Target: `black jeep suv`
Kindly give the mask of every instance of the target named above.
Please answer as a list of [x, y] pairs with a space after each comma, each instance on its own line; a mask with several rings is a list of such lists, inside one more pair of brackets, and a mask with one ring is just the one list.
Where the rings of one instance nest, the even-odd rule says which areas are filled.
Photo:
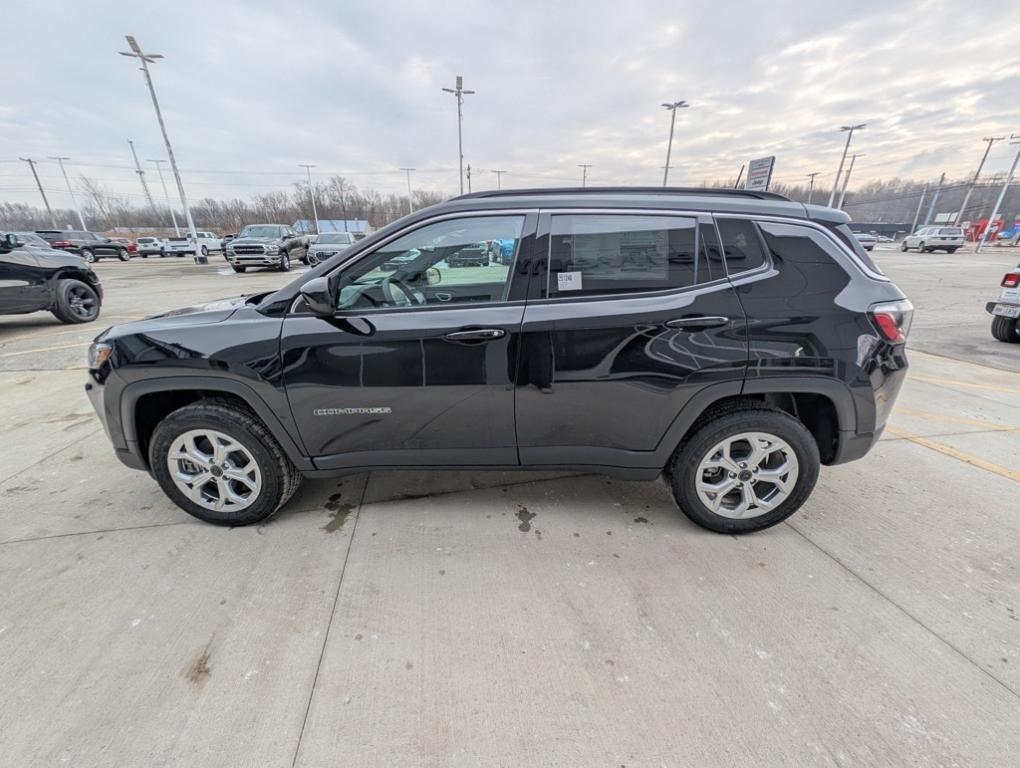
[[52, 248], [75, 253], [90, 263], [104, 257], [115, 257], [122, 261], [129, 261], [131, 257], [128, 247], [124, 244], [87, 231], [61, 230], [39, 230], [35, 232], [48, 242]]
[[[228, 300], [109, 329], [95, 338], [86, 389], [123, 463], [150, 472], [179, 507], [204, 520], [233, 526], [263, 520], [287, 502], [302, 477], [385, 468], [574, 469], [649, 480], [664, 474], [682, 511], [698, 524], [720, 532], [747, 532], [774, 525], [794, 512], [810, 495], [821, 465], [860, 459], [880, 436], [906, 372], [905, 341], [913, 308], [856, 242], [841, 211], [795, 203], [774, 194], [702, 189], [584, 189], [489, 192], [463, 196], [408, 216], [366, 238], [275, 293]], [[493, 240], [513, 242], [510, 264], [450, 269], [447, 257], [473, 244]]]
[[81, 323], [93, 321], [99, 316], [103, 294], [101, 283], [97, 275], [81, 257], [45, 247], [40, 247], [23, 235], [0, 232], [0, 314], [21, 314], [39, 311], [50, 311], [60, 321], [66, 323]]

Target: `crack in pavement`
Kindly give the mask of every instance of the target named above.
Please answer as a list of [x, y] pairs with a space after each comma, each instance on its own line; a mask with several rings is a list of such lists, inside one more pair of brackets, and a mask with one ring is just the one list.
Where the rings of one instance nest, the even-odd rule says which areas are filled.
[[942, 636], [932, 628], [857, 572], [835, 555], [814, 541], [788, 520], [784, 524], [792, 530], [805, 541], [828, 558], [843, 570], [891, 605], [913, 622], [931, 635], [995, 683], [1018, 699], [1020, 699], [1020, 691], [1015, 690], [1007, 683], [999, 678], [950, 641]]

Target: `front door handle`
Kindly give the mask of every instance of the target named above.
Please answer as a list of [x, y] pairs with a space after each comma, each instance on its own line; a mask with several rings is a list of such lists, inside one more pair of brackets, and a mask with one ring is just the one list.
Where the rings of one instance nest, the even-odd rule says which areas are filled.
[[451, 341], [471, 343], [479, 343], [486, 342], [501, 338], [507, 333], [501, 329], [489, 328], [487, 329], [477, 329], [457, 331], [447, 333], [444, 338]]
[[674, 328], [684, 330], [699, 330], [723, 326], [729, 323], [729, 318], [720, 316], [693, 316], [695, 317], [678, 318], [666, 321], [665, 325], [670, 328]]

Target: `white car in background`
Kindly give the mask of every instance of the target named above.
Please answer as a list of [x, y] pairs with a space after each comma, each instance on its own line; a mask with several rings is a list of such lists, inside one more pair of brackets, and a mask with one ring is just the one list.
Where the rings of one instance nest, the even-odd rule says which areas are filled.
[[963, 229], [959, 227], [943, 226], [927, 226], [921, 228], [914, 233], [905, 237], [901, 244], [901, 251], [907, 251], [913, 248], [922, 253], [942, 250], [951, 254], [964, 245], [965, 241]]
[[853, 232], [854, 236], [865, 251], [872, 251], [875, 247], [878, 241], [875, 235], [868, 233], [863, 233]]
[[327, 232], [315, 236], [313, 244], [308, 249], [305, 260], [310, 266], [314, 266], [348, 248], [356, 242], [355, 234], [348, 232]]
[[136, 239], [137, 249], [137, 255], [147, 257], [153, 255], [160, 256], [164, 256], [164, 244], [162, 239], [155, 237], [140, 237]]
[[197, 231], [197, 240], [193, 241], [190, 235], [165, 238], [164, 253], [175, 255], [183, 255], [187, 254], [196, 255], [200, 252], [204, 256], [208, 256], [212, 252], [218, 252], [223, 250], [222, 239], [217, 235], [208, 231]]

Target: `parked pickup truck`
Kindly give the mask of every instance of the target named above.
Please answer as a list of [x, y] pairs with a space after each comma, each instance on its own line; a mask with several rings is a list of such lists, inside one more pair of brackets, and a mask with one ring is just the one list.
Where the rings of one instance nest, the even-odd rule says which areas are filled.
[[199, 252], [204, 256], [208, 256], [210, 252], [222, 250], [221, 238], [213, 233], [206, 231], [197, 231], [197, 240], [193, 240], [190, 235], [165, 238], [164, 253], [171, 255], [179, 255], [188, 254], [195, 255]]
[[248, 267], [272, 267], [284, 272], [290, 270], [292, 259], [304, 260], [308, 248], [306, 239], [301, 237], [289, 226], [276, 224], [252, 224], [244, 227], [235, 239], [228, 243], [225, 256], [235, 272], [245, 272]]

